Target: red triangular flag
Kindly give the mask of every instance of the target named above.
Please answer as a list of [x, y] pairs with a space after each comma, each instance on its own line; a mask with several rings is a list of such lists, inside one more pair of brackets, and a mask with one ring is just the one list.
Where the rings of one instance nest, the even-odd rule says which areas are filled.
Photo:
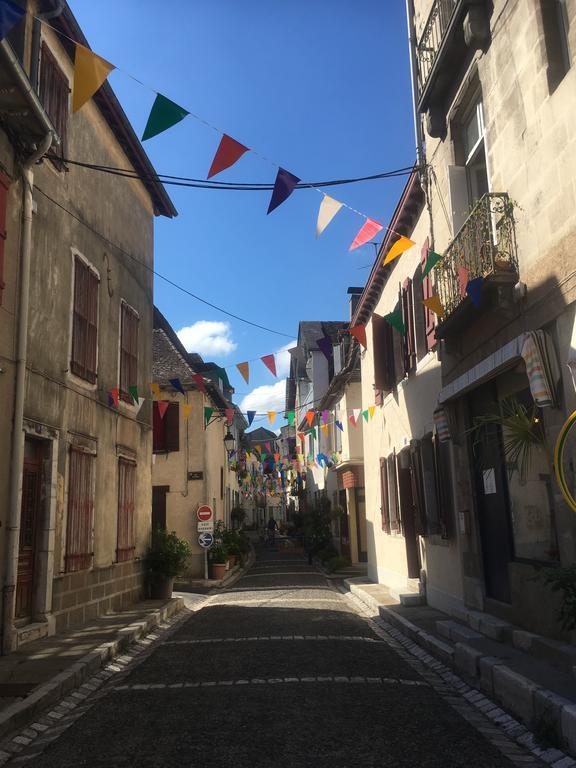
[[221, 140], [211, 165], [207, 178], [209, 179], [224, 170], [236, 163], [245, 152], [249, 151], [249, 149], [226, 134], [224, 134]]
[[160, 416], [160, 418], [164, 418], [165, 413], [168, 408], [169, 402], [167, 401], [158, 401], [157, 404], [158, 409]]
[[352, 250], [370, 241], [377, 233], [383, 229], [383, 225], [369, 218], [367, 218], [364, 224], [359, 231], [356, 236], [349, 249]]
[[117, 388], [113, 388], [110, 392], [113, 403], [116, 408], [119, 404], [119, 389]]
[[312, 423], [314, 419], [315, 415], [315, 411], [308, 411], [306, 414], [306, 418], [308, 422], [309, 427], [312, 427]]
[[262, 357], [261, 358], [262, 361], [275, 377], [277, 375], [276, 371], [276, 367], [274, 354], [270, 354]]
[[358, 325], [350, 328], [350, 332], [358, 341], [366, 350], [367, 348], [367, 343], [366, 330], [364, 325]]
[[193, 374], [192, 377], [198, 388], [205, 394], [206, 394], [206, 389], [204, 379], [200, 374]]
[[305, 433], [302, 432], [298, 432], [298, 437], [301, 442], [304, 443], [305, 439]]

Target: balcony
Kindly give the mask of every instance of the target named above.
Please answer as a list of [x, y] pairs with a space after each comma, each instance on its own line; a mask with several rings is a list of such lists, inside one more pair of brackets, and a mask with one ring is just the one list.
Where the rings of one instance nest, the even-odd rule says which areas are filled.
[[445, 252], [436, 269], [436, 290], [445, 310], [445, 316], [436, 329], [436, 338], [444, 338], [454, 331], [457, 323], [459, 329], [466, 316], [473, 317], [478, 311], [466, 294], [459, 278], [459, 268], [463, 266], [468, 272], [468, 281], [480, 277], [485, 278], [482, 288], [480, 308], [488, 303], [489, 293], [501, 306], [506, 300], [506, 292], [501, 290], [505, 286], [511, 288], [518, 280], [518, 268], [513, 211], [513, 205], [506, 193], [487, 193], [477, 202], [467, 219]]
[[474, 51], [485, 47], [489, 41], [490, 27], [487, 0], [435, 0], [417, 46], [418, 78], [418, 108], [421, 113], [428, 113], [427, 128], [430, 135], [434, 137], [444, 137], [446, 129], [444, 103], [448, 93], [459, 83], [459, 73]]

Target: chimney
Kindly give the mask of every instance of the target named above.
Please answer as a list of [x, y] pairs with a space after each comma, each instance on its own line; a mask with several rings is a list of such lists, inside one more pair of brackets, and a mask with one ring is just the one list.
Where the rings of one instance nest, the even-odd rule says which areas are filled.
[[347, 289], [347, 293], [350, 297], [350, 319], [352, 318], [364, 289], [363, 287], [350, 287]]

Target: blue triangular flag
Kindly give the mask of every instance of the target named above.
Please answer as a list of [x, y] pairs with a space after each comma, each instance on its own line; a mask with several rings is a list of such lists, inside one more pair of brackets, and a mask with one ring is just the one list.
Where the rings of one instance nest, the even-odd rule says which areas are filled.
[[336, 420], [335, 423], [338, 428], [342, 431], [344, 431], [343, 425], [341, 421]]
[[475, 307], [480, 307], [481, 289], [483, 281], [483, 277], [478, 277], [474, 279], [469, 281], [466, 286], [466, 292]]
[[292, 193], [296, 185], [300, 182], [299, 178], [284, 169], [279, 168], [275, 182], [267, 214], [268, 214], [284, 202]]
[[25, 15], [26, 11], [9, 0], [1, 0], [0, 5], [0, 40], [4, 38], [11, 30], [22, 18]]
[[333, 355], [333, 347], [331, 337], [325, 336], [320, 339], [316, 340], [317, 345], [320, 350], [324, 354], [328, 361], [330, 361]]
[[324, 458], [322, 453], [318, 453], [320, 454], [317, 454], [316, 459], [319, 465], [322, 466], [322, 464], [323, 458]]
[[252, 423], [256, 414], [256, 411], [247, 411], [247, 415], [248, 425], [249, 427]]
[[185, 395], [185, 392], [182, 386], [181, 382], [179, 378], [174, 378], [169, 380], [170, 383], [172, 387], [184, 395]]

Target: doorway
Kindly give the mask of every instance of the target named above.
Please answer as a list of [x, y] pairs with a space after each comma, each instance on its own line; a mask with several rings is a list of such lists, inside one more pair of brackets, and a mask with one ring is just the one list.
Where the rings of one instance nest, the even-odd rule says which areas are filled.
[[35, 581], [37, 568], [38, 548], [44, 510], [43, 477], [43, 460], [45, 456], [45, 442], [26, 436], [25, 440], [23, 469], [18, 562], [15, 613], [17, 619], [30, 620], [34, 612]]
[[170, 486], [153, 486], [152, 505], [152, 530], [160, 529], [162, 530], [166, 530], [166, 496], [170, 489]]
[[405, 449], [398, 456], [398, 486], [401, 516], [405, 540], [408, 578], [416, 579], [420, 577], [421, 567], [417, 528], [417, 512], [415, 494], [415, 480], [413, 476], [413, 470], [410, 458], [409, 450]]

